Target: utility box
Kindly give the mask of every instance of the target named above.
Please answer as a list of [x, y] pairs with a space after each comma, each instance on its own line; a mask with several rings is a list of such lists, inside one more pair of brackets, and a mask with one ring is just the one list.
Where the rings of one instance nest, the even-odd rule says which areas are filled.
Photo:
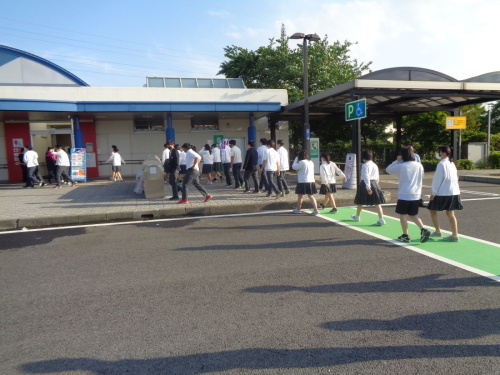
[[160, 160], [156, 158], [147, 158], [144, 162], [142, 170], [143, 170], [143, 178], [142, 176], [145, 197], [149, 199], [152, 198], [165, 198], [164, 176], [164, 172], [163, 167]]
[[487, 156], [486, 147], [487, 149], [487, 143], [485, 142], [469, 142], [469, 143], [465, 145], [466, 157], [468, 159], [472, 161], [477, 164], [478, 162], [486, 160]]

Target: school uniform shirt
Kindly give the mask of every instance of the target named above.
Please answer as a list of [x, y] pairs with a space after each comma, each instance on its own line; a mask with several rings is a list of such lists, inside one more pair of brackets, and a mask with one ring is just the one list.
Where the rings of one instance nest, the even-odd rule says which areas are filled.
[[280, 157], [280, 171], [288, 171], [289, 169], [289, 162], [288, 151], [282, 146], [278, 148], [277, 151]]
[[32, 150], [29, 150], [25, 152], [23, 157], [23, 161], [26, 165], [27, 168], [35, 167], [39, 165], [38, 160], [38, 153]]
[[378, 184], [379, 180], [379, 170], [377, 166], [373, 161], [369, 160], [362, 165], [361, 170], [361, 180], [365, 182], [366, 188], [367, 190], [371, 190], [371, 180], [375, 180]]
[[401, 163], [395, 161], [387, 167], [386, 172], [393, 175], [397, 175], [399, 179], [398, 195], [398, 199], [409, 201], [419, 200], [421, 197], [422, 184], [424, 172], [422, 164], [414, 161], [412, 161]]
[[186, 151], [185, 153], [182, 149], [180, 152], [179, 150], [179, 165], [186, 165]]
[[113, 152], [109, 159], [105, 162], [111, 162], [112, 164], [112, 166], [121, 166], [122, 164], [122, 159], [120, 154], [118, 153]]
[[163, 150], [162, 155], [162, 160], [161, 158], [163, 165], [165, 162], [165, 161], [169, 160], [170, 153], [170, 149], [167, 148]]
[[203, 157], [203, 163], [206, 164], [213, 164], [214, 160], [213, 159], [213, 155], [209, 153], [211, 152], [207, 150], [200, 150], [199, 154]]
[[220, 163], [221, 161], [221, 150], [219, 148], [215, 147], [216, 148], [212, 148], [213, 162], [216, 163]]
[[312, 161], [304, 159], [304, 160], [299, 161], [296, 157], [291, 167], [298, 172], [297, 175], [298, 183], [315, 183], [314, 170], [314, 164]]
[[201, 155], [200, 155], [193, 150], [191, 149], [189, 149], [186, 153], [186, 160], [185, 158], [186, 164], [186, 169], [192, 168], [194, 167], [194, 170], [199, 170], [199, 165], [194, 166], [194, 163], [195, 159], [201, 159]]
[[278, 167], [277, 163], [278, 164], [280, 160], [280, 157], [277, 151], [273, 148], [267, 148], [266, 152], [264, 155], [263, 162], [264, 160], [266, 161], [265, 168], [264, 168], [266, 172], [268, 171], [272, 171], [276, 172]]
[[262, 145], [257, 149], [258, 155], [258, 164], [261, 165], [262, 165], [263, 159], [264, 161], [264, 156], [267, 150], [267, 146], [266, 145]]
[[436, 171], [433, 178], [431, 189], [432, 195], [447, 196], [459, 195], [460, 191], [458, 181], [458, 173], [456, 167], [454, 163], [450, 162], [449, 158], [444, 158], [437, 164]]
[[336, 182], [336, 174], [344, 178], [345, 176], [343, 172], [338, 167], [334, 162], [326, 163], [328, 162], [324, 162], [320, 165], [320, 169], [321, 183], [325, 185], [335, 184]]
[[60, 151], [55, 151], [54, 154], [56, 157], [56, 165], [59, 166], [70, 166], [70, 163], [68, 155], [64, 150], [58, 150]]
[[230, 157], [234, 157], [233, 164], [242, 163], [242, 158], [241, 151], [236, 145], [231, 148], [230, 149], [229, 153]]

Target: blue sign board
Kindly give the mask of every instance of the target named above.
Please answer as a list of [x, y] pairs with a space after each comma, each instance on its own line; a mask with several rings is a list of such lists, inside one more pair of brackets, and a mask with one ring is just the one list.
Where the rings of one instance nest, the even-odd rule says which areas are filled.
[[70, 148], [70, 165], [71, 163], [70, 177], [75, 181], [81, 181], [86, 182], [86, 148]]

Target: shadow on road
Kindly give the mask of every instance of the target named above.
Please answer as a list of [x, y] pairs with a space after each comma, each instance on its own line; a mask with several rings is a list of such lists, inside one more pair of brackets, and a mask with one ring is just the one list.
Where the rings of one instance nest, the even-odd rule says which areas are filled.
[[481, 310], [471, 310], [449, 311], [425, 314], [412, 315], [397, 319], [391, 320], [383, 320], [361, 319], [342, 321], [337, 321], [325, 323], [321, 326], [326, 329], [338, 331], [354, 331], [371, 330], [394, 331], [420, 331], [419, 337], [436, 340], [456, 340], [476, 338], [491, 335], [500, 334], [500, 309], [485, 309]]
[[376, 347], [295, 349], [275, 349], [257, 348], [227, 351], [148, 359], [127, 359], [115, 361], [106, 361], [89, 358], [62, 358], [51, 360], [27, 363], [21, 366], [21, 370], [27, 373], [37, 374], [76, 371], [84, 371], [95, 375], [131, 373], [137, 375], [165, 373], [163, 374], [202, 374], [240, 369], [260, 370], [265, 369], [300, 369], [342, 365], [363, 362], [431, 358], [497, 357], [500, 350], [500, 345], [430, 345], [426, 346], [384, 346]]
[[252, 287], [244, 289], [243, 292], [254, 293], [278, 293], [294, 291], [299, 291], [309, 293], [381, 293], [394, 292], [401, 293], [416, 292], [420, 293], [425, 292], [461, 292], [456, 288], [465, 287], [485, 286], [496, 287], [500, 287], [498, 282], [482, 277], [441, 279], [442, 274], [432, 274], [412, 278], [402, 279], [353, 283], [331, 284], [301, 287], [289, 285], [269, 285]]

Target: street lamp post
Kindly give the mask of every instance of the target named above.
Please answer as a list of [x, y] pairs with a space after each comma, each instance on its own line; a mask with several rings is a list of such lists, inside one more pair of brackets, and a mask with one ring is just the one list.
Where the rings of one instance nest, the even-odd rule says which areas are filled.
[[488, 112], [487, 140], [486, 160], [487, 162], [489, 157], [490, 152], [491, 132], [491, 116], [494, 105], [493, 103], [489, 103], [488, 106], [489, 111]]
[[303, 54], [303, 81], [304, 103], [304, 114], [302, 130], [303, 144], [303, 148], [309, 156], [310, 148], [310, 129], [309, 118], [308, 79], [308, 55], [307, 53], [308, 41], [314, 41], [316, 42], [320, 40], [320, 37], [316, 34], [312, 34], [294, 33], [289, 39], [303, 39], [303, 48], [302, 46]]

